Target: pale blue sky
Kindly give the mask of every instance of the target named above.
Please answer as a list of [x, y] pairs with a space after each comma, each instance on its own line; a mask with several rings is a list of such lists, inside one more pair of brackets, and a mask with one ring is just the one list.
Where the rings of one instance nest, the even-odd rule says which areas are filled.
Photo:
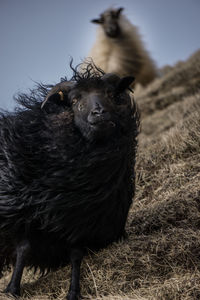
[[34, 86], [34, 81], [40, 81], [46, 83], [55, 83], [59, 81], [61, 77], [66, 75], [71, 76], [69, 65], [70, 56], [73, 56], [75, 64], [80, 63], [82, 59], [86, 56], [94, 42], [95, 38], [96, 26], [89, 21], [95, 18], [103, 11], [110, 6], [119, 7], [121, 6], [125, 8], [124, 12], [132, 23], [138, 26], [142, 35], [146, 46], [159, 67], [168, 64], [173, 65], [179, 60], [185, 60], [195, 51], [200, 48], [200, 0], [86, 0], [75, 0], [71, 1], [65, 0], [0, 0], [0, 72], [1, 90], [0, 107], [5, 108], [12, 109], [14, 105], [13, 95], [20, 91], [25, 92]]

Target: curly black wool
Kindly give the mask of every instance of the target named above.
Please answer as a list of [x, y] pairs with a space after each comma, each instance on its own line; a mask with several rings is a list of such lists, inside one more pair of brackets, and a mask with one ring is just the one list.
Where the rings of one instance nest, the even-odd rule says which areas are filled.
[[[57, 86], [40, 85], [28, 95], [20, 94], [16, 100], [20, 104], [13, 113], [1, 113], [0, 120], [0, 263], [0, 272], [7, 265], [14, 263], [16, 259], [16, 248], [24, 239], [30, 243], [30, 250], [25, 262], [26, 266], [38, 268], [42, 271], [53, 270], [65, 265], [69, 262], [69, 252], [72, 247], [88, 248], [98, 250], [117, 240], [123, 236], [126, 219], [134, 194], [134, 170], [139, 120], [136, 106], [131, 103], [129, 95], [125, 90], [128, 86], [123, 87], [124, 83], [115, 76], [106, 76], [95, 71], [94, 66], [89, 65], [84, 73], [79, 73], [75, 68], [73, 77], [69, 82], [63, 79]], [[110, 110], [107, 125], [112, 134], [99, 135], [105, 120], [100, 123], [98, 130], [90, 132], [94, 125], [83, 127], [79, 121], [81, 110], [81, 105], [74, 102], [81, 97], [74, 94], [78, 92], [84, 94], [84, 101], [97, 95], [106, 95]], [[90, 130], [86, 135], [83, 130]], [[46, 102], [41, 110], [41, 104]], [[94, 138], [97, 131], [98, 138]], [[58, 95], [63, 95], [61, 100]]]

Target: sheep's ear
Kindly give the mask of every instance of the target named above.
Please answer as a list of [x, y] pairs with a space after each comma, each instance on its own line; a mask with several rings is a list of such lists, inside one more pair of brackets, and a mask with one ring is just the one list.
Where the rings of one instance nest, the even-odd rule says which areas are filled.
[[49, 107], [51, 110], [52, 104], [60, 105], [58, 106], [70, 105], [69, 101], [68, 100], [68, 94], [69, 92], [73, 87], [75, 83], [71, 81], [63, 81], [63, 82], [56, 84], [50, 91], [47, 95], [41, 106], [42, 110], [45, 106], [45, 110], [49, 110]]
[[51, 93], [48, 95], [47, 96], [43, 102], [41, 106], [42, 110], [45, 106], [45, 110], [48, 110], [49, 112], [49, 106], [51, 103], [51, 108], [53, 103], [54, 104], [61, 106], [59, 105], [63, 105], [65, 104], [66, 106], [66, 97], [64, 97], [64, 95], [62, 91], [58, 91], [60, 92]]
[[92, 19], [91, 22], [97, 24], [103, 24], [103, 21], [100, 19]]
[[122, 7], [120, 7], [116, 12], [116, 16], [119, 17], [120, 13], [125, 9]]
[[135, 78], [132, 76], [127, 76], [122, 78], [121, 78], [117, 85], [116, 90], [116, 92], [120, 92], [119, 93], [124, 91], [129, 88], [130, 85], [134, 82]]

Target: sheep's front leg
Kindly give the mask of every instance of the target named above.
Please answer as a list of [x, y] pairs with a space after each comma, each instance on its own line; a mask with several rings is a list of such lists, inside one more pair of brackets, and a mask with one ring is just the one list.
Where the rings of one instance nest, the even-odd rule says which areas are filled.
[[70, 260], [72, 268], [71, 275], [71, 279], [70, 288], [67, 296], [67, 300], [76, 300], [80, 299], [80, 268], [82, 259], [84, 254], [82, 249], [78, 248], [72, 248], [70, 254]]
[[0, 256], [0, 280], [3, 276], [3, 263], [4, 259]]
[[4, 292], [12, 294], [14, 296], [20, 296], [20, 284], [23, 272], [23, 270], [25, 266], [26, 259], [30, 251], [30, 246], [28, 242], [27, 241], [23, 241], [17, 246], [16, 251], [16, 261], [13, 272], [11, 280]]

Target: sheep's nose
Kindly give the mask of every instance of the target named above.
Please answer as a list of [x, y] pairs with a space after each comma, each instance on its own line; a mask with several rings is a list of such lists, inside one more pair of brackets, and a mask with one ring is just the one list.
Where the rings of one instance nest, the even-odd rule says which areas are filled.
[[95, 116], [100, 115], [101, 115], [105, 113], [106, 111], [104, 107], [98, 104], [94, 105], [96, 106], [91, 110], [92, 115], [97, 115]]
[[113, 25], [108, 26], [105, 30], [106, 34], [110, 37], [116, 37], [118, 36], [120, 31], [119, 32], [119, 28], [118, 26], [113, 24]]
[[100, 124], [107, 122], [105, 121], [109, 121], [111, 117], [110, 114], [106, 108], [102, 103], [98, 101], [98, 102], [93, 103], [92, 107], [88, 116], [88, 122], [93, 125], [96, 124], [96, 125], [102, 123]]

